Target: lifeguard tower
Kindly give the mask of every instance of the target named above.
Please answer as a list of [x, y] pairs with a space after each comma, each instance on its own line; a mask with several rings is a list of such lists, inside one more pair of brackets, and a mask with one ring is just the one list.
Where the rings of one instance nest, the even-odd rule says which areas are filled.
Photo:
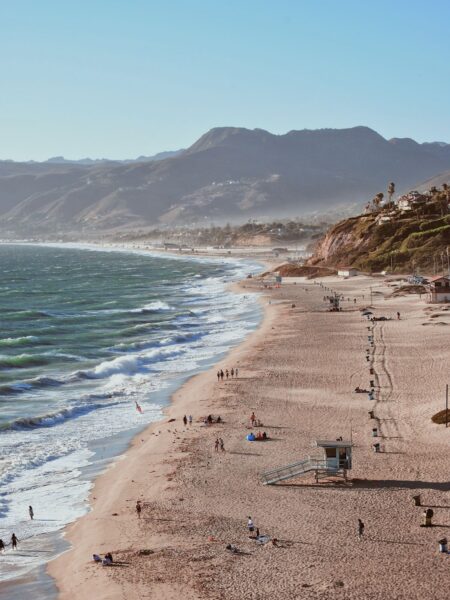
[[323, 449], [323, 457], [308, 457], [304, 460], [287, 465], [262, 473], [261, 476], [262, 483], [266, 485], [274, 484], [280, 481], [303, 476], [308, 473], [314, 472], [316, 482], [321, 478], [333, 476], [343, 477], [346, 480], [348, 470], [352, 468], [352, 441], [337, 440], [316, 440], [315, 444], [317, 448]]

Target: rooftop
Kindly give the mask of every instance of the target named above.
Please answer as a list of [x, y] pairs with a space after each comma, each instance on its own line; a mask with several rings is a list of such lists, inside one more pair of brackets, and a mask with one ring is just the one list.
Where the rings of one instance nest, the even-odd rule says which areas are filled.
[[353, 445], [351, 441], [333, 440], [316, 440], [316, 443], [317, 447], [330, 448], [345, 448], [352, 447], [352, 444]]

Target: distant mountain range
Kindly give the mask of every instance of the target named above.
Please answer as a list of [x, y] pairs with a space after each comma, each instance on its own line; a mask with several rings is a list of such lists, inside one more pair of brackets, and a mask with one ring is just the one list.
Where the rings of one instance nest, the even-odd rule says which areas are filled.
[[250, 218], [280, 218], [325, 211], [352, 204], [361, 205], [378, 192], [385, 191], [389, 181], [395, 181], [398, 193], [413, 188], [422, 182], [450, 169], [450, 145], [440, 142], [420, 144], [411, 139], [386, 139], [368, 127], [293, 131], [283, 135], [274, 135], [264, 130], [224, 127], [210, 130], [188, 149], [130, 161], [84, 160], [70, 161], [57, 157], [43, 163], [17, 163], [0, 160], [0, 233], [8, 235], [29, 235], [71, 231], [75, 232], [104, 231], [130, 227], [233, 222], [242, 222]]

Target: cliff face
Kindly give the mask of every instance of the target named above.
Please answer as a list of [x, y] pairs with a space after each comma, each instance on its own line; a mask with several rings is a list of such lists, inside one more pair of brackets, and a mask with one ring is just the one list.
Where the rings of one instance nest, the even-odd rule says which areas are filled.
[[308, 265], [334, 266], [352, 266], [367, 272], [378, 272], [383, 270], [403, 272], [419, 269], [424, 272], [447, 270], [447, 248], [450, 244], [450, 214], [442, 215], [442, 207], [437, 203], [430, 202], [413, 212], [405, 213], [390, 209], [374, 214], [362, 215], [342, 221], [331, 227], [317, 243], [313, 255], [308, 261]]

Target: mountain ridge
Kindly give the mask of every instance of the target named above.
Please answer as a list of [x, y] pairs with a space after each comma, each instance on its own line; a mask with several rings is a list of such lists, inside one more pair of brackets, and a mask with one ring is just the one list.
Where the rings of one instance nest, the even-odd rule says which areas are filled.
[[265, 130], [234, 127], [212, 128], [185, 150], [157, 160], [141, 160], [86, 164], [63, 162], [37, 163], [15, 163], [0, 161], [0, 231], [9, 235], [43, 233], [56, 229], [62, 231], [93, 231], [149, 225], [204, 224], [215, 222], [241, 222], [251, 218], [281, 218], [313, 212], [327, 211], [336, 207], [358, 203], [362, 205], [376, 193], [387, 188], [387, 181], [396, 181], [398, 191], [406, 190], [423, 181], [450, 169], [450, 145], [437, 142], [421, 144], [407, 138], [386, 139], [367, 126], [342, 129], [294, 130], [278, 135]]

